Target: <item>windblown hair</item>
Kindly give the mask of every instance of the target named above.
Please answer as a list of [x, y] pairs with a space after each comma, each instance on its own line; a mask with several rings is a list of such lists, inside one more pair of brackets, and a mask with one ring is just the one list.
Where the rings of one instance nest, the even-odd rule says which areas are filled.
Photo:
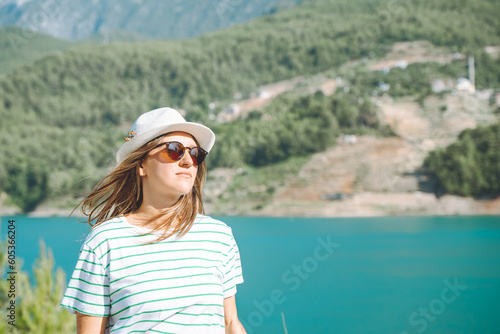
[[[86, 196], [75, 209], [81, 206], [81, 211], [87, 218], [87, 222], [94, 228], [107, 220], [136, 211], [141, 205], [143, 201], [142, 182], [138, 172], [139, 167], [150, 151], [160, 143], [165, 134], [150, 141], [137, 150], [127, 156], [124, 161], [98, 183]], [[198, 168], [194, 186], [188, 194], [182, 195], [174, 205], [147, 220], [144, 225], [154, 222], [156, 223], [152, 233], [160, 231], [160, 237], [155, 241], [161, 241], [175, 234], [184, 235], [189, 231], [198, 213], [204, 214], [202, 195], [202, 189], [206, 179], [206, 165], [204, 161]]]

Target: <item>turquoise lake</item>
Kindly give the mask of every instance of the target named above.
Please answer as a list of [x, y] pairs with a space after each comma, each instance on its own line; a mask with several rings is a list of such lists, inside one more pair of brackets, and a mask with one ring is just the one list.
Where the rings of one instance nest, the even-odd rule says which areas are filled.
[[[239, 286], [236, 297], [239, 316], [248, 333], [285, 333], [284, 323], [289, 334], [320, 333], [398, 333], [500, 333], [500, 216], [450, 216], [446, 217], [388, 217], [366, 218], [272, 218], [250, 217], [216, 217], [231, 226], [240, 250], [245, 282]], [[16, 216], [1, 218], [1, 235], [4, 240], [9, 219], [15, 219], [17, 257], [24, 260], [23, 270], [29, 271], [38, 255], [40, 238], [52, 249], [57, 267], [61, 267], [69, 278], [74, 267], [81, 244], [89, 230], [88, 225], [64, 218], [31, 218]]]

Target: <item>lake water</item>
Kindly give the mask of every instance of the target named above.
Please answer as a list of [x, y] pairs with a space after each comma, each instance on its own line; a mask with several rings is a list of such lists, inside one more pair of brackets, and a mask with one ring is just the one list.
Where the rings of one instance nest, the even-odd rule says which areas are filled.
[[[500, 217], [454, 217], [391, 217], [369, 218], [284, 218], [218, 217], [232, 227], [241, 255], [245, 283], [239, 285], [236, 298], [240, 320], [244, 323], [248, 333], [285, 333], [285, 326], [289, 334], [320, 333], [482, 333], [500, 333]], [[81, 243], [88, 231], [88, 225], [64, 218], [29, 218], [18, 216], [2, 218], [1, 233], [4, 239], [8, 219], [15, 218], [18, 256], [24, 258], [24, 270], [30, 269], [39, 252], [39, 240], [43, 239], [53, 252], [56, 263], [69, 276], [73, 270]]]

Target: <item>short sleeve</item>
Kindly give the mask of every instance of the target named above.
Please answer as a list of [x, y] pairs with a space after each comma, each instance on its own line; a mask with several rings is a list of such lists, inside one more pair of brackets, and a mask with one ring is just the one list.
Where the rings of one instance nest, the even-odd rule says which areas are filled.
[[231, 239], [229, 249], [224, 267], [224, 271], [223, 292], [224, 298], [230, 297], [236, 294], [236, 285], [242, 283], [243, 279], [241, 263], [239, 249], [231, 232]]
[[100, 260], [93, 250], [85, 243], [84, 243], [81, 249], [78, 261], [60, 305], [66, 308], [72, 313], [76, 311], [85, 314], [97, 316], [107, 317], [109, 313], [110, 300], [109, 293], [109, 279]]

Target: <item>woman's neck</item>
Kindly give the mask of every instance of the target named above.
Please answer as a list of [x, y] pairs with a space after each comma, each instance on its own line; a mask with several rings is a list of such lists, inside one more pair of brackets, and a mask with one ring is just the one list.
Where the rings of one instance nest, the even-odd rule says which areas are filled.
[[[148, 206], [143, 204], [139, 209], [126, 215], [125, 216], [129, 222], [133, 225], [141, 226], [142, 227], [155, 228], [159, 222], [157, 221], [153, 221], [147, 222], [154, 217], [160, 214], [165, 213], [165, 208], [156, 208], [152, 206]], [[166, 218], [173, 213], [166, 213], [166, 216], [163, 217]]]

